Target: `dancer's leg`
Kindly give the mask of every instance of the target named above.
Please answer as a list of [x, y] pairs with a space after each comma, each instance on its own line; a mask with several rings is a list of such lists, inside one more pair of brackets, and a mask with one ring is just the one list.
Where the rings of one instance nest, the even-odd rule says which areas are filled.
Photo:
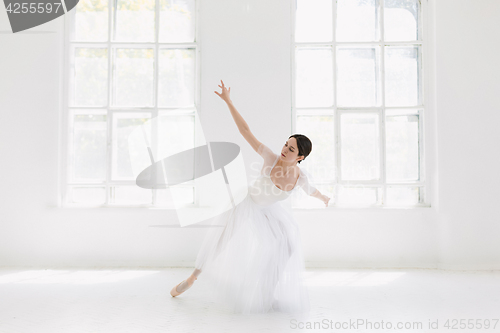
[[[191, 287], [195, 281], [201, 273], [202, 272], [201, 267], [197, 267], [193, 272], [190, 277], [189, 277], [184, 281], [179, 284], [180, 285], [176, 287], [177, 292], [183, 292]], [[214, 250], [215, 252], [213, 257], [217, 257], [222, 251], [224, 247], [223, 237], [226, 237], [226, 234], [227, 224], [220, 236], [216, 246]]]
[[196, 278], [201, 274], [201, 270], [197, 268], [196, 267], [192, 274], [192, 276], [196, 277]]
[[182, 292], [189, 288], [194, 282], [200, 274], [201, 272], [201, 270], [199, 269], [195, 269], [191, 275], [190, 277], [189, 277], [179, 285], [176, 289], [178, 292]]
[[196, 279], [197, 278], [192, 275], [190, 277], [183, 281], [176, 287], [176, 291], [181, 293], [188, 289], [188, 288], [192, 286], [192, 285]]
[[[226, 225], [220, 235], [216, 245], [214, 249], [212, 249], [208, 251], [213, 251], [213, 255], [212, 258], [217, 258], [224, 249], [226, 244], [227, 244], [227, 240], [225, 243], [223, 240], [228, 237], [227, 225]], [[201, 261], [196, 263], [195, 269], [192, 274], [196, 279], [200, 274], [201, 274], [203, 265], [204, 265], [204, 261], [206, 261], [210, 255], [204, 257], [204, 260]]]

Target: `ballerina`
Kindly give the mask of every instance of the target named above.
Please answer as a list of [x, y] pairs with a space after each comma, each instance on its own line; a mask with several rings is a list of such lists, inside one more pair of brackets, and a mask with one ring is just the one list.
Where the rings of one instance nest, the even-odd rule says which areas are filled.
[[249, 188], [248, 194], [242, 202], [215, 218], [213, 224], [222, 228], [210, 228], [198, 253], [193, 273], [185, 280], [173, 287], [170, 293], [173, 297], [180, 295], [192, 286], [202, 272], [213, 285], [212, 290], [216, 299], [237, 313], [260, 313], [272, 311], [295, 312], [307, 312], [310, 308], [309, 297], [301, 277], [304, 267], [298, 225], [291, 213], [282, 203], [298, 188], [302, 188], [306, 193], [324, 202], [327, 207], [330, 199], [310, 184], [306, 173], [297, 166], [309, 155], [312, 149], [312, 143], [306, 136], [299, 134], [291, 135], [285, 143], [279, 155], [255, 138], [248, 125], [235, 108], [230, 98], [230, 91], [221, 80], [222, 93], [214, 92], [226, 102], [239, 131], [256, 152], [264, 159], [260, 177]]

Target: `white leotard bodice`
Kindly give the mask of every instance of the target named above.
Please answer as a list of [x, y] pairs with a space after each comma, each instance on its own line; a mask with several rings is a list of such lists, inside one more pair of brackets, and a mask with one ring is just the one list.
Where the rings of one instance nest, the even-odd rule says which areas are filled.
[[249, 193], [253, 200], [255, 202], [260, 205], [268, 205], [273, 204], [279, 201], [286, 200], [297, 188], [301, 187], [309, 195], [313, 194], [317, 189], [308, 183], [308, 178], [304, 172], [300, 170], [299, 176], [293, 189], [286, 191], [279, 189], [272, 181], [270, 175], [271, 172], [280, 157], [271, 151], [268, 147], [263, 144], [261, 144], [257, 152], [264, 158], [264, 162], [260, 177], [255, 180], [249, 188]]

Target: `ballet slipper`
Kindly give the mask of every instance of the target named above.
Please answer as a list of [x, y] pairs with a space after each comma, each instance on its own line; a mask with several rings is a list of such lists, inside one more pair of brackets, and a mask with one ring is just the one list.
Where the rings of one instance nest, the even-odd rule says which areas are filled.
[[[194, 280], [190, 285], [188, 282], [188, 287], [183, 291], [181, 292], [177, 291], [177, 287], [183, 282], [187, 281], [188, 280], [183, 280], [170, 291], [171, 296], [174, 297], [178, 296], [183, 293], [191, 287], [194, 283]], [[197, 278], [194, 279], [197, 280]]]

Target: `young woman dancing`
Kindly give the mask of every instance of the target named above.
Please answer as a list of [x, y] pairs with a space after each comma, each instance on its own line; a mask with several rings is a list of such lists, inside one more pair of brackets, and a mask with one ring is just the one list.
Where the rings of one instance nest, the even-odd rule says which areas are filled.
[[309, 296], [301, 278], [304, 268], [298, 224], [289, 210], [283, 203], [297, 188], [302, 188], [307, 194], [322, 200], [327, 207], [330, 199], [310, 184], [306, 173], [297, 166], [309, 155], [312, 149], [312, 143], [306, 136], [299, 134], [290, 135], [278, 155], [256, 139], [245, 121], [235, 108], [230, 98], [230, 89], [226, 88], [221, 80], [222, 93], [214, 92], [225, 101], [240, 132], [252, 147], [263, 159], [263, 165], [260, 176], [249, 188], [248, 195], [237, 206], [226, 211], [214, 219], [213, 225], [218, 227], [210, 228], [198, 253], [194, 270], [190, 277], [173, 287], [170, 293], [174, 297], [181, 294], [192, 286], [202, 271], [212, 286], [213, 297], [235, 312], [242, 313], [260, 313], [272, 311], [279, 311], [293, 313], [302, 313], [310, 310]]

